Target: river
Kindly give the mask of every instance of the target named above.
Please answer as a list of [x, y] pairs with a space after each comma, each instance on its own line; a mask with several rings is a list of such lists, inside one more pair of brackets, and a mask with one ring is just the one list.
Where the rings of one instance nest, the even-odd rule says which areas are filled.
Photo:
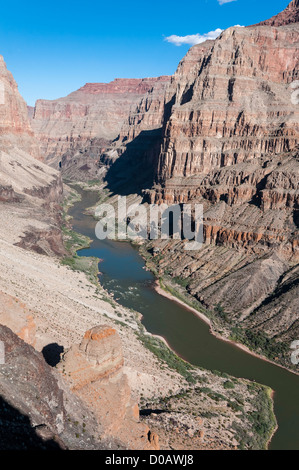
[[78, 251], [79, 256], [94, 256], [102, 260], [99, 264], [100, 282], [107, 291], [114, 294], [115, 300], [122, 305], [140, 312], [143, 316], [142, 322], [148, 331], [154, 334], [163, 336], [174, 351], [180, 356], [192, 364], [211, 370], [225, 372], [236, 377], [246, 378], [271, 387], [275, 391], [274, 402], [274, 408], [279, 427], [272, 440], [270, 446], [270, 450], [299, 450], [299, 376], [291, 373], [282, 368], [251, 355], [230, 343], [221, 340], [212, 335], [208, 325], [187, 308], [157, 293], [153, 287], [155, 279], [152, 273], [144, 269], [145, 263], [142, 257], [138, 254], [138, 249], [129, 243], [109, 240], [100, 241], [95, 236], [95, 228], [96, 222], [93, 217], [84, 213], [85, 209], [96, 204], [98, 196], [96, 191], [80, 191], [82, 199], [71, 208], [69, 213], [73, 218], [72, 222], [74, 230], [89, 237], [92, 241], [90, 248]]

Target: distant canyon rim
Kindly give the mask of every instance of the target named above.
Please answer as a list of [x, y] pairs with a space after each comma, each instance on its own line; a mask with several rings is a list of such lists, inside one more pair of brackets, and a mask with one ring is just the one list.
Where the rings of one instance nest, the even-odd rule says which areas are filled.
[[[203, 247], [199, 250], [187, 251], [183, 240], [149, 240], [140, 249], [149, 266], [166, 287], [175, 290], [210, 314], [213, 332], [244, 344], [260, 355], [296, 373], [297, 365], [291, 363], [291, 345], [299, 339], [299, 105], [297, 100], [299, 33], [299, 0], [293, 0], [283, 12], [257, 25], [229, 28], [216, 39], [193, 46], [179, 64], [175, 75], [137, 79], [117, 79], [110, 83], [88, 83], [66, 97], [51, 101], [39, 99], [34, 108], [26, 106], [2, 57], [0, 61], [0, 79], [3, 86], [3, 102], [0, 106], [0, 240], [0, 339], [5, 345], [6, 363], [0, 367], [0, 448], [123, 449], [145, 450], [266, 448], [276, 428], [270, 391], [261, 385], [192, 367], [177, 357], [161, 342], [147, 333], [141, 323], [138, 313], [117, 304], [96, 280], [97, 269], [91, 260], [77, 257], [77, 250], [88, 245], [88, 241], [72, 231], [67, 209], [79, 199], [73, 183], [97, 192], [98, 199], [115, 205], [118, 195], [126, 196], [129, 202], [147, 204], [201, 204], [203, 208]], [[140, 417], [139, 407], [149, 410], [162, 409], [165, 413]]]
[[199, 253], [186, 253], [181, 243], [153, 241], [151, 247], [157, 254], [158, 270], [170, 272], [173, 277], [184, 279], [190, 294], [212, 310], [220, 302], [229, 319], [255, 331], [262, 331], [275, 340], [290, 343], [298, 338], [298, 219], [299, 215], [298, 176], [298, 105], [292, 98], [294, 92], [293, 85], [298, 79], [298, 1], [292, 1], [284, 12], [260, 24], [243, 28], [228, 28], [218, 39], [193, 46], [182, 60], [174, 76], [149, 79], [118, 79], [108, 84], [88, 84], [65, 98], [52, 101], [38, 100], [34, 109], [30, 111], [32, 129], [49, 164], [57, 169], [61, 166], [62, 176], [72, 181], [103, 180], [110, 193], [124, 195], [137, 194], [144, 203], [172, 204], [199, 203], [204, 206], [204, 249]]

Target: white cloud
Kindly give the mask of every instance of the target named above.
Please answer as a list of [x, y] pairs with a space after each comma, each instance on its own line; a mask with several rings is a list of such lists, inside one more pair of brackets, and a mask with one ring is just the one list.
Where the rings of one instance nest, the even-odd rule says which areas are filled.
[[177, 46], [180, 46], [184, 44], [193, 46], [194, 45], [199, 44], [209, 39], [215, 39], [221, 34], [223, 30], [219, 28], [218, 28], [214, 31], [213, 31], [203, 34], [198, 34], [182, 36], [172, 35], [165, 38], [165, 42], [166, 41], [173, 44]]
[[221, 5], [228, 3], [230, 3], [234, 1], [237, 1], [235, 0], [218, 0], [218, 3]]
[[[193, 35], [180, 36], [174, 35], [169, 36], [164, 39], [164, 40], [177, 46], [180, 46], [184, 44], [194, 46], [194, 45], [202, 43], [207, 40], [215, 40], [224, 30], [218, 28], [214, 31], [211, 31], [207, 33], [201, 34], [198, 33]], [[242, 28], [245, 26], [239, 25], [235, 25], [232, 27], [238, 27]]]

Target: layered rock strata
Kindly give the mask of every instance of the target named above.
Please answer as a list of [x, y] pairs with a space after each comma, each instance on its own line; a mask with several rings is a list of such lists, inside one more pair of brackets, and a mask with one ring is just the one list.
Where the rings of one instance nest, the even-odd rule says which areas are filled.
[[[298, 235], [298, 177], [299, 173], [298, 160], [299, 111], [296, 89], [299, 71], [298, 62], [299, 34], [298, 1], [292, 1], [286, 10], [271, 20], [246, 28], [229, 28], [216, 40], [192, 47], [180, 64], [168, 90], [174, 101], [163, 127], [163, 139], [156, 168], [156, 186], [144, 193], [145, 201], [153, 203], [202, 203], [204, 208], [204, 248], [198, 252], [187, 253], [182, 243], [153, 242], [153, 251], [159, 254], [157, 261], [160, 272], [171, 272], [174, 277], [183, 278], [189, 292], [211, 310], [220, 304], [231, 321], [247, 328], [254, 327], [274, 338], [285, 341], [296, 340], [298, 328], [298, 297], [296, 293], [299, 233]], [[291, 282], [283, 282], [290, 269], [293, 274]], [[290, 307], [286, 309], [286, 298], [292, 299]], [[275, 318], [280, 320], [275, 328]]]
[[55, 101], [38, 100], [31, 121], [34, 132], [40, 142], [41, 151], [48, 163], [57, 168], [60, 162], [64, 172], [71, 176], [74, 171], [84, 179], [84, 173], [88, 174], [89, 180], [92, 176], [100, 176], [99, 168], [101, 164], [101, 157], [111, 145], [112, 141], [117, 138], [130, 113], [147, 93], [156, 87], [160, 90], [169, 80], [168, 76], [155, 78], [135, 79], [117, 79], [110, 83], [89, 83], [66, 97]]
[[158, 437], [152, 434], [147, 426], [139, 422], [139, 414], [138, 405], [132, 401], [128, 380], [123, 370], [123, 358], [121, 340], [115, 329], [107, 325], [101, 325], [86, 332], [80, 345], [74, 346], [65, 353], [60, 368], [68, 381], [71, 385], [71, 389], [86, 403], [95, 416], [99, 425], [99, 431], [102, 436], [118, 438], [128, 449], [151, 450], [159, 450]]
[[16, 243], [42, 253], [51, 254], [63, 254], [64, 252], [60, 228], [59, 206], [62, 199], [62, 183], [60, 174], [40, 161], [41, 159], [37, 142], [34, 137], [27, 114], [27, 106], [18, 91], [17, 86], [12, 76], [7, 70], [2, 57], [0, 57], [0, 108], [0, 209], [2, 220], [5, 220], [8, 239], [13, 234]]
[[267, 20], [263, 21], [257, 25], [261, 26], [275, 26], [275, 27], [289, 24], [299, 22], [299, 1], [297, 0], [292, 0], [291, 2], [284, 11]]

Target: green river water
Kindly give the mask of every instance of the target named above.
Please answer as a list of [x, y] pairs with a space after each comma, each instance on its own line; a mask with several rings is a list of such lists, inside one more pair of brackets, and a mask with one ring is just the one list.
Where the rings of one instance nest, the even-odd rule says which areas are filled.
[[209, 326], [187, 308], [178, 303], [158, 294], [153, 287], [155, 279], [152, 273], [144, 269], [145, 263], [142, 257], [138, 254], [138, 249], [129, 243], [109, 240], [99, 241], [95, 235], [95, 228], [96, 222], [91, 216], [84, 214], [85, 209], [97, 203], [97, 192], [81, 192], [83, 198], [71, 208], [69, 213], [73, 218], [73, 226], [74, 230], [89, 237], [92, 241], [90, 248], [78, 251], [79, 256], [92, 256], [102, 259], [99, 265], [100, 277], [100, 282], [107, 291], [114, 294], [115, 300], [122, 305], [140, 312], [143, 316], [142, 322], [148, 331], [154, 334], [163, 336], [174, 351], [180, 356], [192, 364], [211, 370], [225, 372], [234, 376], [254, 380], [270, 387], [275, 391], [274, 402], [275, 413], [279, 427], [270, 444], [270, 450], [299, 450], [299, 376], [275, 365], [250, 355], [234, 345], [218, 339], [210, 333]]

